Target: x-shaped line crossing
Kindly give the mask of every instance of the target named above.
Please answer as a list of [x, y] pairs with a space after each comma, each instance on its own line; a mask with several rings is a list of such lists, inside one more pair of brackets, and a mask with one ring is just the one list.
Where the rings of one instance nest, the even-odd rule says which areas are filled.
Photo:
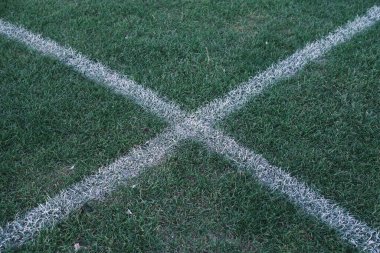
[[173, 153], [174, 149], [184, 140], [189, 139], [195, 140], [204, 144], [212, 151], [219, 153], [235, 163], [240, 169], [248, 172], [259, 182], [272, 190], [282, 193], [292, 202], [303, 209], [306, 213], [318, 219], [337, 231], [343, 238], [364, 251], [373, 252], [380, 252], [380, 237], [378, 232], [355, 218], [332, 201], [327, 199], [280, 168], [272, 165], [260, 155], [239, 144], [233, 139], [214, 127], [215, 123], [245, 105], [248, 101], [268, 87], [282, 79], [292, 77], [307, 64], [324, 55], [334, 47], [347, 41], [356, 34], [373, 25], [380, 20], [380, 8], [374, 5], [364, 16], [359, 17], [334, 31], [325, 37], [308, 45], [284, 60], [270, 67], [266, 70], [230, 92], [225, 96], [215, 100], [196, 111], [192, 113], [185, 112], [176, 104], [160, 97], [154, 92], [137, 84], [133, 81], [111, 70], [99, 63], [94, 62], [70, 48], [60, 46], [55, 42], [32, 33], [21, 27], [16, 26], [0, 19], [0, 34], [23, 43], [35, 50], [59, 60], [92, 80], [101, 83], [130, 98], [138, 104], [169, 122], [170, 126], [160, 134], [143, 145], [133, 149], [127, 154], [108, 166], [99, 170], [99, 172], [68, 188], [46, 202], [31, 210], [23, 216], [7, 224], [0, 232], [0, 249], [7, 247], [20, 245], [34, 237], [41, 229], [51, 226], [64, 219], [73, 211], [78, 209], [88, 201], [102, 198], [124, 183], [133, 176], [137, 176], [142, 170], [157, 165]]

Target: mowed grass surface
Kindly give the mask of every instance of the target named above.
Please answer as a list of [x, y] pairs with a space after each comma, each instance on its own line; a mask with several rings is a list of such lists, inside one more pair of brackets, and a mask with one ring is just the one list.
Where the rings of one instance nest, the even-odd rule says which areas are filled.
[[262, 154], [268, 159], [321, 191], [324, 196], [334, 200], [374, 228], [380, 229], [380, 92], [380, 29], [378, 25], [370, 31], [357, 37], [347, 44], [339, 47], [331, 54], [310, 66], [297, 77], [280, 83], [233, 115], [224, 122], [223, 127], [238, 140]]
[[[174, 100], [187, 109], [192, 109], [223, 94], [251, 76], [311, 41], [317, 39], [364, 12], [377, 1], [273, 1], [214, 1], [192, 2], [164, 1], [154, 2], [132, 1], [37, 1], [5, 0], [0, 3], [0, 16], [74, 48]], [[80, 243], [84, 252], [143, 252], [156, 251], [199, 252], [350, 252], [354, 250], [339, 239], [336, 234], [289, 203], [281, 196], [261, 187], [249, 176], [237, 173], [235, 168], [221, 158], [194, 144], [187, 144], [168, 162], [157, 168], [150, 170], [103, 202], [90, 203], [52, 230], [46, 231], [33, 242], [14, 252], [73, 252], [73, 243]], [[85, 79], [55, 61], [37, 55], [12, 42], [1, 40], [1, 90], [1, 109], [5, 105], [2, 135], [1, 172], [6, 176], [1, 178], [1, 225], [23, 211], [90, 173], [153, 136], [163, 128], [164, 124], [138, 107]], [[320, 114], [333, 117], [335, 100], [337, 89], [346, 87], [342, 79], [350, 77], [343, 67], [353, 68], [365, 81], [366, 92], [356, 90], [357, 96], [364, 95], [360, 103], [368, 105], [367, 96], [376, 96], [375, 72], [359, 72], [358, 56], [362, 57], [362, 70], [378, 60], [376, 32], [372, 31], [350, 44], [348, 52], [336, 50], [333, 55], [308, 68], [300, 77], [281, 84], [231, 118], [222, 126], [248, 146], [265, 155], [273, 163], [293, 170], [293, 174], [318, 187], [329, 197], [338, 201], [375, 227], [379, 227], [376, 222], [374, 194], [355, 195], [357, 199], [370, 195], [372, 203], [358, 202], [358, 209], [363, 205], [372, 206], [368, 214], [356, 212], [351, 203], [334, 195], [344, 194], [353, 195], [355, 190], [347, 190], [347, 176], [334, 176], [321, 164], [333, 157], [352, 158], [351, 147], [358, 144], [372, 159], [365, 172], [379, 163], [373, 157], [379, 136], [366, 143], [362, 134], [357, 143], [352, 139], [351, 127], [338, 127], [335, 133], [324, 134], [325, 124], [334, 130], [332, 123], [351, 124], [354, 118], [347, 121], [344, 115], [350, 115], [350, 103], [339, 111], [338, 120], [321, 120]], [[320, 129], [316, 146], [310, 141], [291, 146], [314, 130]], [[314, 109], [316, 114], [307, 118], [292, 118], [303, 112]], [[333, 139], [335, 143], [327, 153], [318, 148]], [[366, 131], [376, 127], [378, 116], [373, 123], [363, 122]], [[290, 131], [281, 131], [273, 137], [274, 131], [279, 123]], [[352, 159], [351, 168], [363, 166], [360, 160]], [[295, 131], [301, 119], [305, 121], [305, 130]], [[339, 190], [334, 189], [336, 177], [342, 180]], [[368, 113], [377, 116], [378, 107], [372, 106]], [[308, 78], [313, 72], [315, 81], [325, 80], [325, 86]], [[366, 188], [377, 192], [375, 182]], [[319, 165], [323, 172], [319, 174], [312, 169]], [[354, 90], [356, 82], [352, 81], [349, 90]], [[303, 90], [306, 86], [315, 88], [307, 92]], [[331, 80], [336, 80], [335, 86], [328, 86]], [[349, 63], [342, 64], [342, 54]], [[351, 102], [352, 95], [343, 92]], [[287, 142], [288, 135], [296, 137]], [[308, 167], [312, 173], [305, 176]], [[303, 80], [309, 85], [300, 85]], [[355, 51], [359, 45], [362, 51]]]
[[211, 153], [199, 145], [192, 143], [188, 143], [177, 150], [176, 155], [163, 165], [157, 168], [151, 169], [103, 202], [91, 203], [51, 231], [44, 232], [36, 241], [16, 252], [73, 252], [75, 242], [82, 246], [82, 252], [353, 252], [348, 246], [344, 245], [334, 233], [319, 223], [309, 218], [277, 194], [272, 194], [255, 183], [249, 175], [240, 173], [221, 157]]
[[372, 0], [361, 1], [349, 0], [298, 1], [294, 0], [224, 1], [177, 1], [169, 0], [153, 1], [87, 0], [83, 1], [29, 0], [3, 0], [0, 4], [0, 16], [5, 19], [17, 23], [74, 48], [95, 59], [100, 61], [121, 72], [130, 76], [138, 82], [154, 89], [162, 95], [174, 100], [187, 109], [194, 109], [208, 101], [223, 94], [255, 74], [309, 42], [317, 39], [364, 12], [378, 1]]
[[54, 196], [59, 190], [63, 189], [87, 175], [95, 173], [100, 166], [104, 166], [128, 151], [135, 145], [142, 144], [163, 129], [164, 123], [152, 115], [146, 112], [121, 96], [115, 95], [104, 87], [86, 80], [71, 70], [53, 60], [47, 59], [29, 51], [16, 43], [0, 38], [1, 55], [0, 60], [0, 201], [0, 224], [4, 225], [6, 221], [13, 220], [16, 213], [20, 214], [46, 200], [47, 196]]

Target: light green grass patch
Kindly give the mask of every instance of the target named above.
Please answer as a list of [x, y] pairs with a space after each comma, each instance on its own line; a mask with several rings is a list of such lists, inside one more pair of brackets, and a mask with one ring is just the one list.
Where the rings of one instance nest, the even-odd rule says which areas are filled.
[[0, 39], [1, 54], [0, 61], [0, 178], [0, 225], [13, 219], [15, 214], [23, 212], [43, 201], [49, 196], [53, 196], [60, 190], [78, 181], [86, 175], [96, 172], [99, 167], [106, 165], [125, 153], [135, 145], [142, 144], [163, 129], [164, 123], [152, 115], [120, 96], [112, 94], [109, 90], [85, 79], [56, 61], [29, 52], [24, 48], [10, 41]]
[[297, 177], [312, 185], [328, 198], [335, 200], [339, 205], [346, 208], [360, 220], [367, 222], [374, 228], [380, 229], [380, 161], [379, 157], [380, 137], [380, 102], [380, 51], [379, 24], [369, 32], [359, 36], [347, 44], [339, 47], [330, 55], [316, 63], [311, 65], [297, 77], [281, 83], [247, 105], [244, 109], [228, 118], [223, 125], [229, 133], [249, 147], [262, 154], [274, 164], [281, 166]]

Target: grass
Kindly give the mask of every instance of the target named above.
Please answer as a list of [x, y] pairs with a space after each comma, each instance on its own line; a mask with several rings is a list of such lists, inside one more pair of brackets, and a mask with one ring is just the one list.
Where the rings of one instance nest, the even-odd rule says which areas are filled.
[[307, 42], [317, 39], [356, 16], [362, 14], [377, 1], [372, 0], [362, 1], [297, 1], [293, 0], [227, 1], [154, 1], [156, 2], [103, 0], [70, 1], [38, 0], [5, 0], [2, 4], [0, 16], [8, 20], [21, 24], [34, 31], [39, 32], [90, 56], [131, 77], [138, 82], [155, 90], [182, 105], [187, 109], [194, 109], [208, 101], [225, 93], [251, 76], [301, 47]]
[[[193, 109], [223, 94], [273, 63], [364, 12], [377, 1], [240, 1], [127, 1], [101, 1], [5, 0], [0, 2], [0, 17], [19, 24], [69, 46], [131, 77], [138, 82], [174, 100], [186, 109]], [[355, 252], [325, 226], [307, 216], [281, 196], [267, 191], [247, 175], [238, 173], [234, 167], [222, 158], [193, 143], [185, 143], [171, 159], [159, 167], [148, 171], [102, 202], [89, 203], [55, 228], [45, 231], [34, 241], [10, 252], [72, 252], [74, 243], [81, 243], [83, 252]], [[274, 164], [281, 166], [297, 177], [304, 180], [375, 228], [379, 228], [379, 155], [379, 63], [380, 49], [377, 28], [336, 49], [329, 56], [310, 66], [297, 77], [280, 83], [220, 125], [242, 143], [261, 153]], [[89, 81], [57, 62], [29, 51], [17, 43], [0, 38], [0, 226], [8, 221], [87, 175], [162, 131], [166, 124], [125, 99]]]
[[236, 169], [222, 158], [193, 143], [188, 143], [177, 150], [176, 155], [160, 167], [150, 170], [102, 203], [90, 203], [86, 209], [76, 214], [53, 230], [43, 234], [37, 241], [23, 248], [20, 252], [72, 252], [74, 243], [80, 243], [83, 247], [83, 252], [352, 252], [348, 246], [342, 244], [335, 234], [316, 221], [310, 219], [280, 196], [269, 192], [255, 183], [249, 175], [236, 173]]
[[335, 200], [351, 212], [376, 228], [380, 228], [380, 177], [378, 171], [380, 167], [379, 151], [380, 143], [380, 107], [378, 102], [380, 98], [380, 50], [378, 34], [380, 30], [378, 25], [373, 30], [336, 49], [332, 54], [318, 62], [311, 65], [296, 78], [282, 82], [248, 105], [244, 109], [228, 118], [223, 125], [234, 137], [292, 173], [320, 190], [324, 196]]
[[12, 220], [17, 213], [22, 213], [75, 182], [86, 175], [93, 173], [101, 166], [109, 163], [136, 145], [140, 144], [149, 139], [161, 130], [166, 124], [120, 96], [114, 95], [105, 88], [86, 80], [71, 70], [54, 61], [29, 52], [24, 48], [14, 43], [1, 38], [0, 77], [0, 105], [1, 109], [0, 134], [0, 222], [2, 226], [7, 221]]

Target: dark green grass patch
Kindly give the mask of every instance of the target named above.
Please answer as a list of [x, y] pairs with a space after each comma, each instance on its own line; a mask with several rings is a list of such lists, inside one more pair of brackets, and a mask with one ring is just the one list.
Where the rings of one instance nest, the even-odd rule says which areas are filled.
[[372, 0], [363, 1], [349, 0], [298, 1], [294, 0], [226, 1], [175, 1], [171, 0], [151, 1], [88, 0], [84, 1], [30, 0], [3, 0], [0, 4], [0, 17], [15, 22], [76, 49], [106, 64], [145, 85], [174, 100], [188, 109], [194, 109], [208, 101], [225, 93], [259, 71], [264, 69], [280, 59], [289, 55], [306, 43], [317, 39], [364, 12], [378, 1]]
[[317, 221], [310, 219], [280, 196], [273, 194], [256, 184], [250, 176], [240, 173], [221, 157], [211, 153], [198, 145], [188, 143], [177, 150], [176, 155], [163, 165], [148, 171], [102, 203], [91, 203], [80, 212], [73, 214], [69, 219], [50, 231], [46, 232], [34, 242], [23, 247], [19, 252], [73, 252], [75, 242], [82, 246], [81, 252], [280, 252], [353, 252], [339, 240], [333, 232], [327, 229]]
[[[226, 92], [251, 76], [299, 48], [363, 13], [377, 1], [281, 1], [103, 1], [4, 0], [0, 2], [0, 17], [52, 38], [112, 67], [190, 109], [194, 108]], [[290, 204], [281, 196], [267, 192], [246, 175], [237, 173], [227, 162], [197, 146], [187, 145], [179, 150], [174, 158], [159, 168], [151, 170], [103, 202], [89, 203], [69, 219], [22, 248], [22, 252], [72, 252], [74, 243], [82, 244], [84, 252], [173, 251], [192, 252], [351, 252], [334, 233]], [[224, 126], [238, 139], [259, 152], [275, 164], [286, 168], [375, 227], [380, 228], [379, 159], [379, 41], [377, 29], [340, 48], [327, 58], [312, 65], [297, 78], [282, 83], [229, 119]], [[165, 126], [162, 122], [120, 97], [112, 94], [106, 89], [88, 81], [55, 61], [29, 52], [15, 42], [0, 40], [0, 135], [0, 225], [59, 191], [153, 136]]]
[[223, 126], [228, 129], [229, 133], [256, 151], [262, 154], [273, 163], [284, 168], [297, 177], [320, 189], [323, 195], [334, 200], [354, 214], [361, 220], [365, 221], [375, 228], [380, 229], [380, 102], [380, 36], [379, 38], [380, 27], [378, 24], [373, 30], [358, 37], [348, 44], [337, 48], [331, 55], [310, 66], [297, 77], [281, 83], [247, 105], [244, 109], [230, 117]]
[[29, 52], [24, 48], [14, 43], [0, 38], [0, 167], [0, 226], [12, 219], [16, 213], [22, 213], [26, 210], [45, 200], [48, 195], [52, 196], [62, 189], [86, 175], [93, 173], [102, 165], [106, 165], [126, 152], [134, 145], [141, 144], [156, 134], [164, 125], [161, 121], [122, 97], [115, 95], [104, 87], [86, 80], [71, 70], [54, 61]]

